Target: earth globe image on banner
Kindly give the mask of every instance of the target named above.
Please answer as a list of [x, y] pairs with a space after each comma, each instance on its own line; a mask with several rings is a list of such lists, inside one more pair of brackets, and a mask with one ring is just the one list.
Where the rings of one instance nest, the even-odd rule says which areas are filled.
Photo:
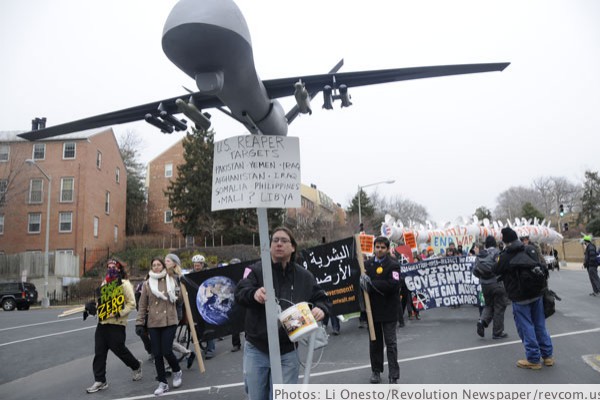
[[197, 293], [196, 302], [198, 311], [203, 319], [208, 323], [215, 325], [225, 325], [228, 321], [228, 316], [234, 302], [234, 294], [236, 283], [230, 278], [223, 276], [215, 276], [206, 280], [200, 285]]

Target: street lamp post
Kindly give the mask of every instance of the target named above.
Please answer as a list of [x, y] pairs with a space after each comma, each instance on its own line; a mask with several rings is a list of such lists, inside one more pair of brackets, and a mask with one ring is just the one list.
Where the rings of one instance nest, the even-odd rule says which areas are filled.
[[385, 181], [381, 181], [365, 185], [358, 185], [358, 206], [359, 222], [359, 226], [362, 226], [361, 201], [361, 195], [362, 189], [368, 187], [377, 185], [382, 184], [391, 184], [395, 183], [395, 180], [387, 180]]
[[45, 243], [44, 271], [44, 287], [43, 296], [41, 304], [43, 308], [49, 308], [48, 286], [49, 264], [49, 246], [50, 224], [51, 191], [51, 187], [52, 179], [33, 159], [27, 159], [26, 163], [34, 166], [45, 176], [48, 181], [47, 200], [46, 222]]

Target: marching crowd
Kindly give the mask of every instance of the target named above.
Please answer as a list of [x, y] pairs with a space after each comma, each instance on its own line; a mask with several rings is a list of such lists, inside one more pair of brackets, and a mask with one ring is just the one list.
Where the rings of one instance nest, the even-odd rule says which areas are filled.
[[[123, 263], [116, 259], [109, 260], [98, 297], [105, 298], [104, 290], [110, 285], [118, 287], [118, 310], [100, 316], [101, 301], [86, 303], [84, 314], [98, 315], [99, 321], [94, 335], [93, 384], [85, 390], [92, 393], [109, 388], [106, 378], [106, 362], [109, 349], [131, 370], [133, 382], [142, 379], [142, 361], [136, 358], [125, 345], [125, 329], [129, 313], [137, 308], [136, 329], [155, 367], [158, 386], [153, 394], [162, 395], [170, 390], [167, 367], [172, 375], [171, 387], [178, 388], [183, 383], [181, 366], [173, 350], [186, 356], [187, 369], [192, 366], [196, 355], [175, 341], [176, 329], [183, 317], [183, 299], [180, 281], [183, 274], [179, 257], [169, 253], [164, 259], [154, 258], [145, 280], [134, 291]], [[492, 339], [503, 339], [508, 336], [504, 330], [504, 311], [511, 303], [516, 329], [525, 349], [525, 358], [516, 361], [516, 367], [535, 370], [554, 365], [553, 346], [545, 325], [543, 295], [547, 287], [548, 272], [539, 248], [524, 237], [519, 238], [512, 228], [503, 228], [501, 247], [492, 236], [487, 237], [482, 245], [474, 245], [469, 252], [476, 257], [472, 272], [480, 280], [484, 302], [476, 327], [477, 335], [484, 337], [486, 328], [492, 325]], [[390, 241], [385, 237], [377, 237], [374, 242], [374, 257], [366, 261], [359, 281], [362, 290], [360, 327], [363, 327], [369, 313], [376, 340], [369, 340], [371, 371], [370, 383], [381, 383], [384, 370], [384, 349], [388, 360], [388, 383], [397, 384], [400, 378], [396, 328], [404, 326], [403, 314], [407, 309], [409, 317], [419, 318], [418, 310], [414, 309], [397, 260], [390, 254]], [[262, 263], [246, 267], [235, 289], [235, 307], [245, 307], [243, 366], [244, 386], [250, 400], [273, 399], [265, 304], [268, 299], [263, 280]], [[284, 310], [295, 303], [306, 302], [311, 305], [310, 313], [316, 321], [332, 321], [333, 334], [339, 334], [339, 320], [332, 313], [332, 304], [312, 274], [295, 262], [297, 243], [291, 230], [281, 226], [272, 232], [270, 247], [273, 285], [279, 306]], [[291, 341], [284, 329], [279, 327], [279, 341], [283, 384], [297, 384], [300, 364], [295, 343]], [[590, 236], [584, 236], [585, 262], [593, 289], [592, 296], [600, 296], [600, 282], [597, 271], [596, 249]], [[208, 268], [202, 254], [192, 257], [195, 272]], [[204, 350], [205, 360], [214, 357], [215, 342], [211, 339]], [[232, 334], [232, 352], [241, 350], [240, 332]], [[451, 244], [445, 251], [445, 256], [463, 255], [462, 249]], [[417, 259], [437, 257], [431, 247]]]

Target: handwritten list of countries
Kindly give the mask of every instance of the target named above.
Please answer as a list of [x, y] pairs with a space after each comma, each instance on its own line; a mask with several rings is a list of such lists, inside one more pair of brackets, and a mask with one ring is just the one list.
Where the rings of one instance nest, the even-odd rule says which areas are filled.
[[299, 142], [298, 137], [292, 137], [257, 135], [243, 135], [225, 139], [215, 143], [214, 155], [212, 191], [212, 211], [241, 208], [298, 208], [301, 204], [300, 188], [301, 184]]

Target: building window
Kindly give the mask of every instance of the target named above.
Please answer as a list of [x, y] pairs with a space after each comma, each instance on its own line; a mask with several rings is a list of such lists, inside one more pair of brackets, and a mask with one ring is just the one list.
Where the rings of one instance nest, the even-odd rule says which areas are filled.
[[99, 151], [97, 151], [96, 165], [99, 170], [101, 168], [102, 160], [102, 153]]
[[0, 179], [0, 205], [4, 205], [6, 200], [6, 196], [8, 185], [8, 179]]
[[172, 211], [170, 210], [166, 210], [164, 214], [164, 222], [167, 223], [172, 223]]
[[32, 158], [35, 160], [44, 160], [45, 158], [45, 143], [35, 143], [33, 147], [33, 153]]
[[105, 198], [105, 213], [108, 214], [110, 213], [110, 192], [108, 191], [106, 191]]
[[74, 178], [70, 177], [66, 177], [68, 178], [61, 178], [61, 188], [60, 197], [61, 195], [60, 201], [63, 202], [72, 202], [74, 198]]
[[76, 143], [74, 142], [67, 142], [63, 144], [63, 159], [75, 159], [76, 155]]
[[115, 171], [115, 177], [116, 183], [120, 183], [120, 168], [117, 167]]
[[60, 212], [59, 215], [59, 232], [71, 232], [72, 230], [72, 217], [73, 213], [71, 212]]
[[4, 234], [4, 215], [0, 215], [0, 234]]
[[118, 227], [116, 224], [114, 227], [114, 242], [117, 243], [118, 241]]
[[10, 146], [6, 144], [0, 144], [0, 162], [5, 162], [9, 161]]
[[43, 180], [41, 179], [31, 179], [30, 184], [29, 199], [29, 203], [40, 203], [42, 202], [43, 190]]
[[56, 252], [57, 254], [61, 254], [74, 255], [74, 250], [72, 249], [57, 249]]
[[28, 233], [40, 233], [41, 231], [41, 213], [32, 213], [28, 214]]
[[165, 164], [165, 177], [168, 178], [172, 177], [173, 175], [173, 164], [171, 163], [167, 164]]
[[93, 226], [93, 234], [95, 238], [98, 238], [99, 224], [99, 219], [98, 217], [94, 217]]

